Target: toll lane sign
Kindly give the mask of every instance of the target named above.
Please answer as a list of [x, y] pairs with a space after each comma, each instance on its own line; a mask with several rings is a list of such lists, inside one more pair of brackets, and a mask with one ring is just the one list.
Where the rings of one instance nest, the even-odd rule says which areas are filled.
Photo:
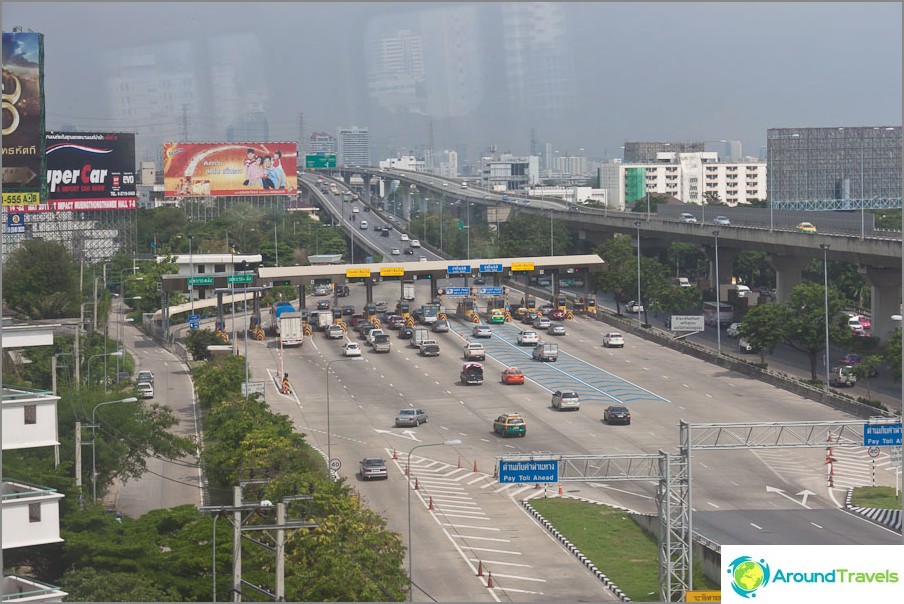
[[901, 446], [902, 442], [902, 423], [894, 424], [864, 424], [864, 441], [863, 445], [868, 447], [877, 446]]
[[553, 483], [558, 482], [559, 464], [558, 460], [500, 460], [498, 474], [500, 483]]

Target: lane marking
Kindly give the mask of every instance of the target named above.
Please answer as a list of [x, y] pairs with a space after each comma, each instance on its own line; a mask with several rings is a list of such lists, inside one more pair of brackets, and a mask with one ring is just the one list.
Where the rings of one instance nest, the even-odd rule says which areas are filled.
[[510, 578], [520, 580], [540, 582], [546, 583], [547, 581], [546, 579], [542, 579], [533, 577], [529, 577], [513, 575], [497, 573], [495, 576], [497, 577]]
[[759, 526], [753, 523], [750, 523], [751, 526], [759, 530], [763, 530], [762, 527]]
[[501, 542], [511, 542], [509, 539], [484, 537], [467, 535], [458, 534], [454, 534], [453, 537], [461, 538], [466, 539], [472, 539], [488, 541]]
[[461, 545], [462, 549], [468, 549], [474, 551], [483, 551], [495, 553], [500, 553], [508, 555], [521, 555], [523, 553], [509, 550], [502, 550], [496, 549], [475, 547], [466, 545]]
[[481, 561], [488, 564], [520, 567], [527, 568], [531, 568], [531, 566], [527, 564], [519, 563], [507, 562], [492, 560], [488, 560], [481, 558], [470, 558], [469, 560], [476, 562], [480, 562]]
[[446, 526], [456, 528], [466, 528], [478, 530], [483, 530], [500, 532], [502, 529], [494, 527], [482, 527], [470, 525], [465, 525], [449, 523], [445, 523], [440, 526]]

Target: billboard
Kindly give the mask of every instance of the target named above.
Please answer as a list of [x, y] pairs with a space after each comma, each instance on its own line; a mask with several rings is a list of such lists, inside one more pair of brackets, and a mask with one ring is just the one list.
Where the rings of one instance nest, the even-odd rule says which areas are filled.
[[169, 198], [178, 197], [244, 196], [257, 195], [295, 195], [297, 191], [297, 144], [292, 142], [245, 143], [241, 142], [223, 143], [164, 143], [164, 195]]
[[[43, 186], [44, 136], [43, 45], [43, 34], [31, 32], [2, 32], [2, 177], [3, 205], [37, 203], [41, 201], [41, 193], [46, 191]], [[22, 192], [31, 193], [25, 196]]]
[[135, 135], [130, 133], [62, 132], [46, 132], [46, 169], [47, 199], [36, 205], [10, 205], [10, 211], [27, 212], [109, 210], [129, 210], [137, 208], [137, 199], [135, 165]]

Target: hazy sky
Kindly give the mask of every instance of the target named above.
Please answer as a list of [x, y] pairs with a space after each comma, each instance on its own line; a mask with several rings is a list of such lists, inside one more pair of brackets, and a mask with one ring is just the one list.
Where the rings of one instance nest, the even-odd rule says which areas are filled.
[[[271, 140], [298, 140], [302, 112], [306, 134], [318, 129], [335, 135], [337, 126], [368, 126], [377, 160], [385, 149], [421, 148], [433, 137], [433, 147], [476, 153], [495, 145], [498, 150], [527, 153], [532, 135], [562, 151], [598, 158], [619, 156], [624, 141], [739, 139], [745, 155], [757, 155], [770, 127], [902, 125], [902, 8], [900, 3], [497, 3], [138, 2], [54, 3], [31, 1], [2, 4], [3, 31], [19, 26], [45, 34], [46, 127], [139, 131], [139, 141], [187, 130], [192, 140], [224, 140], [224, 123], [256, 109], [267, 113]], [[196, 101], [186, 113], [173, 111], [122, 123], [110, 98], [109, 86], [152, 69], [167, 76], [187, 72], [198, 87]], [[182, 56], [180, 64], [110, 68], [124, 57], [163, 57]], [[408, 40], [404, 61], [392, 54], [393, 40]]]

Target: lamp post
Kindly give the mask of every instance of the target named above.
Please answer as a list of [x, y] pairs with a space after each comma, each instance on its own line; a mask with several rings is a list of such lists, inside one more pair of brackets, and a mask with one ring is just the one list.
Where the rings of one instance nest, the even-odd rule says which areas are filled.
[[[122, 314], [122, 319], [119, 325], [119, 331], [118, 338], [120, 349], [124, 349], [124, 325], [128, 322], [134, 322], [134, 318], [126, 317], [124, 310]], [[120, 363], [120, 356], [117, 356], [116, 366], [117, 376], [117, 382], [119, 381]], [[141, 300], [142, 296], [136, 296], [134, 297], [128, 298], [128, 300]], [[122, 302], [124, 303], [126, 299], [122, 297]]]
[[443, 251], [443, 235], [444, 227], [443, 223], [444, 197], [441, 197], [439, 201], [440, 211], [440, 250]]
[[194, 316], [194, 285], [192, 281], [194, 276], [193, 261], [193, 234], [188, 234], [189, 244], [189, 260], [190, 264], [189, 281], [190, 310], [190, 314]]
[[[123, 355], [123, 350], [119, 350], [109, 353], [102, 353], [90, 356], [88, 360], [87, 384], [90, 386], [91, 362], [94, 358], [111, 356], [122, 357]], [[106, 379], [105, 378], [104, 386], [104, 390], [106, 393], [107, 389]]]
[[460, 445], [462, 441], [457, 439], [434, 443], [428, 443], [414, 446], [409, 452], [406, 462], [408, 466], [409, 472], [408, 480], [409, 482], [407, 494], [408, 546], [409, 578], [408, 600], [413, 602], [413, 562], [412, 539], [411, 504], [410, 467], [410, 463], [413, 452], [419, 448], [435, 446], [451, 446]]
[[92, 448], [92, 498], [94, 503], [96, 503], [96, 464], [95, 445], [96, 439], [95, 432], [96, 426], [95, 415], [97, 408], [106, 405], [121, 403], [131, 403], [138, 402], [137, 397], [129, 397], [124, 399], [112, 401], [101, 402], [94, 406], [91, 417], [92, 440], [91, 444]]
[[824, 243], [819, 246], [823, 250], [824, 258], [824, 305], [825, 339], [825, 390], [829, 389], [830, 368], [829, 365], [829, 348], [830, 344], [829, 335], [829, 314], [828, 297], [827, 274], [827, 252], [831, 244]]
[[554, 256], [554, 246], [553, 223], [553, 206], [550, 202], [550, 208], [549, 206], [550, 212], [550, 256]]
[[473, 204], [473, 202], [468, 202], [466, 209], [467, 222], [466, 226], [467, 232], [467, 258], [469, 261], [471, 257], [470, 248], [470, 208]]
[[717, 344], [717, 351], [720, 356], [721, 354], [721, 304], [720, 293], [719, 270], [718, 247], [718, 241], [719, 231], [715, 230], [712, 232], [715, 239], [715, 264], [716, 280], [715, 284], [716, 306], [716, 310]]
[[330, 461], [332, 460], [331, 451], [330, 406], [329, 369], [332, 364], [337, 363], [353, 361], [363, 361], [363, 357], [348, 357], [329, 361], [326, 365], [326, 395], [327, 417], [327, 463], [328, 479], [332, 479], [332, 471], [329, 466]]
[[424, 242], [427, 242], [427, 206], [430, 198], [422, 198], [422, 204], [421, 213], [423, 224], [423, 236]]
[[640, 258], [641, 254], [640, 239], [640, 229], [641, 221], [635, 221], [634, 224], [637, 231], [637, 292], [636, 306], [635, 307], [637, 311], [639, 326], [642, 326], [641, 312], [640, 308], [642, 304], [641, 297], [641, 265]]

